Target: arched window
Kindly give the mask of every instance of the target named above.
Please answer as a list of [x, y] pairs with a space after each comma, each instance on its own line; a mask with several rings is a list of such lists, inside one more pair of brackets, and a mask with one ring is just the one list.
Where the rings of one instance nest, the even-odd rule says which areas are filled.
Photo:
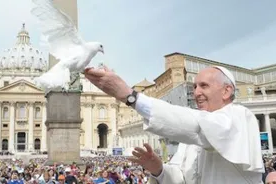
[[25, 118], [26, 116], [26, 111], [25, 104], [19, 104], [18, 109], [18, 118]]
[[4, 107], [3, 110], [3, 114], [2, 115], [3, 119], [8, 119], [9, 117], [9, 111], [8, 107]]
[[40, 119], [41, 117], [41, 111], [40, 107], [36, 107], [35, 110], [35, 119]]
[[36, 150], [40, 150], [41, 145], [40, 147], [41, 143], [40, 139], [36, 138], [38, 139], [35, 139], [35, 141], [34, 145], [35, 143], [34, 148]]
[[104, 107], [101, 107], [99, 111], [99, 117], [100, 119], [104, 119], [106, 116], [106, 111]]
[[3, 139], [2, 142], [2, 151], [8, 151], [8, 140], [7, 139]]

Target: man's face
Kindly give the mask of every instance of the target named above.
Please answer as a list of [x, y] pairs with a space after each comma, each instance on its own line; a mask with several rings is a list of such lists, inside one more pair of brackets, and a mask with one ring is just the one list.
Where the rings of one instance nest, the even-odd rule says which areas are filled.
[[194, 94], [196, 102], [197, 105], [200, 110], [205, 110], [211, 112], [221, 108], [225, 105], [224, 100], [230, 97], [230, 93], [219, 77], [220, 71], [214, 68], [207, 68], [201, 71], [200, 71], [195, 80], [194, 89]]
[[18, 174], [15, 172], [14, 171], [11, 177], [13, 180], [17, 180], [18, 178]]
[[26, 176], [25, 179], [27, 181], [31, 180], [32, 179], [28, 176]]
[[276, 172], [270, 172], [267, 176], [265, 180], [265, 184], [275, 184], [276, 182]]

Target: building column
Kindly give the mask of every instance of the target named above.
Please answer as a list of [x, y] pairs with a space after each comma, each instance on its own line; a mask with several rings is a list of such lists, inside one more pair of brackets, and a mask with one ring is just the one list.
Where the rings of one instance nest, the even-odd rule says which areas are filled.
[[97, 150], [97, 148], [99, 145], [99, 138], [98, 129], [94, 129], [93, 134], [94, 132], [93, 138], [94, 142], [93, 140], [93, 148]]
[[266, 113], [264, 114], [265, 118], [265, 128], [267, 133], [268, 131], [268, 135], [269, 151], [271, 153], [273, 153], [273, 142], [271, 129], [270, 118], [269, 113]]
[[111, 128], [107, 127], [110, 129], [108, 129], [106, 137], [103, 139], [106, 140], [106, 143], [103, 144], [107, 147], [105, 148], [108, 148], [110, 150], [112, 150], [113, 145], [112, 142], [113, 144], [113, 139], [112, 132]]
[[92, 149], [92, 106], [88, 103], [84, 105], [84, 119], [85, 127], [84, 125], [85, 129], [85, 148], [88, 149]]
[[17, 147], [18, 137], [18, 132], [15, 132], [14, 135], [14, 143], [15, 143], [13, 147], [14, 147], [15, 151], [17, 151]]
[[91, 104], [91, 110], [90, 108], [91, 116], [91, 121], [89, 122], [91, 126], [90, 129], [91, 127], [91, 148], [92, 150], [95, 146], [93, 145], [95, 145], [94, 138], [94, 125], [95, 127], [94, 123], [93, 118], [94, 120], [94, 114], [95, 116], [94, 110], [95, 104]]
[[147, 143], [151, 145], [152, 147], [153, 145], [151, 141], [151, 136], [149, 132], [147, 132], [146, 135], [145, 143]]
[[10, 117], [9, 130], [9, 139], [8, 144], [9, 144], [8, 148], [9, 152], [12, 152], [12, 154], [15, 150], [15, 131], [14, 133], [15, 129], [15, 106], [16, 102], [10, 102], [10, 115], [9, 119]]
[[34, 117], [33, 118], [34, 113], [33, 108], [34, 110], [34, 103], [32, 102], [30, 102], [28, 103], [29, 107], [29, 115], [28, 122], [29, 126], [28, 135], [28, 151], [34, 151], [34, 139], [33, 137], [34, 125], [33, 121]]
[[2, 107], [2, 102], [0, 102], [0, 150], [2, 153], [2, 125], [3, 127], [2, 120], [2, 112], [3, 114]]
[[97, 114], [98, 110], [99, 109], [95, 107], [99, 107], [95, 105], [97, 104], [92, 104], [92, 121], [91, 123], [92, 127], [91, 125], [92, 131], [92, 148], [96, 150], [97, 150], [97, 148], [100, 142], [99, 143], [99, 139], [98, 126], [97, 128], [98, 124], [96, 118], [99, 118]]
[[112, 131], [111, 135], [112, 139], [112, 142], [109, 143], [113, 146], [110, 147], [116, 147], [118, 146], [117, 137], [117, 127], [116, 114], [118, 106], [118, 105], [114, 103], [110, 105], [110, 109], [109, 114], [111, 126]]
[[43, 103], [42, 106], [42, 130], [41, 135], [42, 133], [41, 137], [42, 135], [41, 142], [41, 151], [47, 151], [47, 128], [45, 124], [46, 120], [46, 115], [47, 117], [46, 110], [46, 103]]
[[119, 131], [118, 131], [116, 136], [117, 138], [118, 143], [117, 141], [118, 145], [116, 146], [120, 147], [123, 147], [124, 143], [123, 145], [123, 140], [121, 136], [121, 132]]

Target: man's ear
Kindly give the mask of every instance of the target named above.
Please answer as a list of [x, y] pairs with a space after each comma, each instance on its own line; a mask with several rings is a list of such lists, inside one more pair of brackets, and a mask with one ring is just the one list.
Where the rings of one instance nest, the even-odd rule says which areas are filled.
[[223, 100], [227, 100], [230, 99], [232, 94], [233, 94], [233, 90], [234, 90], [232, 86], [228, 85], [227, 85], [224, 90], [223, 95]]

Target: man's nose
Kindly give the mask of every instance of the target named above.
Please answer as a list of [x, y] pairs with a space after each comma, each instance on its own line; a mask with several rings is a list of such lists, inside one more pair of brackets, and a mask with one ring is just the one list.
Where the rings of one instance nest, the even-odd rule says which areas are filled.
[[194, 88], [193, 94], [194, 92], [194, 97], [197, 97], [201, 95], [202, 94], [202, 90], [198, 87], [196, 88]]

